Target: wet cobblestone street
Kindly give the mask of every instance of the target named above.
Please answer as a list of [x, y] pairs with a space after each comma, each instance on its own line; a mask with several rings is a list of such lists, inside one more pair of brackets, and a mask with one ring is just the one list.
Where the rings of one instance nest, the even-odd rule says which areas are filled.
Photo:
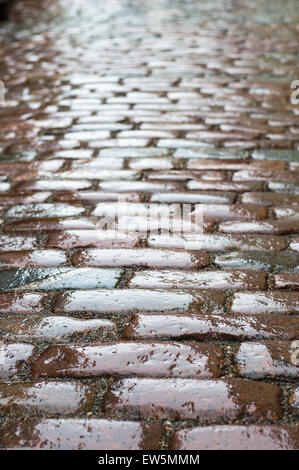
[[[119, 450], [282, 449], [299, 449], [299, 90], [299, 11], [297, 1], [178, 0], [42, 1], [16, 1], [10, 21], [0, 23], [0, 79], [5, 87], [0, 113], [0, 449], [115, 449]], [[189, 211], [191, 226], [181, 234], [179, 217], [173, 216], [170, 233], [165, 210], [185, 205]], [[202, 210], [202, 233], [193, 232]], [[148, 212], [158, 215], [148, 231]], [[106, 220], [115, 220], [107, 231]]]

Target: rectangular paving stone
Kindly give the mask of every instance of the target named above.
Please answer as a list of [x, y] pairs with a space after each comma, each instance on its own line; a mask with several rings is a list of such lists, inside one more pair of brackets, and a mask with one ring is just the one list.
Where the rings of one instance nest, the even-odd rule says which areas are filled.
[[201, 181], [194, 180], [186, 182], [186, 189], [203, 191], [207, 190], [222, 191], [232, 191], [236, 192], [253, 191], [257, 191], [262, 189], [260, 182], [244, 182], [222, 181]]
[[91, 158], [93, 154], [93, 150], [87, 149], [68, 149], [64, 150], [60, 150], [56, 152], [55, 153], [55, 157], [60, 158], [74, 159], [78, 159]]
[[288, 167], [285, 161], [249, 160], [239, 160], [235, 158], [227, 159], [202, 159], [192, 159], [187, 162], [187, 169], [217, 169], [233, 171], [237, 170], [241, 170], [270, 169], [279, 171], [284, 170]]
[[[151, 169], [159, 170], [172, 169], [178, 165], [179, 164], [175, 160], [170, 157], [155, 157], [151, 158], [151, 157], [146, 158], [142, 158], [130, 159], [128, 165], [129, 163], [129, 168], [136, 170], [148, 170], [146, 169], [153, 170]], [[106, 159], [105, 157], [104, 162]]]
[[[132, 170], [115, 170], [107, 169], [85, 168], [83, 165], [82, 167], [68, 171], [62, 172], [57, 174], [60, 178], [64, 178], [72, 180], [81, 180], [81, 179], [92, 180], [108, 181], [113, 180], [123, 180], [127, 181], [136, 179], [140, 173]], [[80, 189], [86, 189], [84, 188], [76, 188], [74, 182], [71, 180], [71, 184], [74, 186], [73, 190]]]
[[72, 162], [70, 166], [71, 170], [81, 170], [79, 169], [86, 170], [122, 170], [124, 165], [124, 159], [116, 158], [109, 158], [101, 159], [97, 159], [83, 160], [76, 160]]
[[3, 206], [11, 205], [12, 206], [23, 204], [23, 205], [27, 204], [42, 203], [46, 202], [50, 197], [51, 196], [51, 192], [47, 191], [49, 192], [40, 192], [21, 194], [10, 193], [8, 194], [1, 194], [0, 197], [0, 205]]
[[216, 191], [212, 192], [213, 191], [187, 192], [173, 191], [171, 192], [159, 192], [152, 194], [150, 198], [150, 202], [166, 204], [170, 203], [178, 203], [201, 204], [223, 204], [233, 202], [236, 196], [233, 193]]
[[267, 378], [272, 379], [297, 379], [299, 376], [298, 358], [299, 352], [298, 345], [298, 341], [286, 342], [288, 341], [273, 341], [241, 343], [235, 355], [235, 359], [236, 369], [239, 376], [255, 379]]
[[53, 233], [49, 235], [47, 243], [47, 248], [58, 248], [68, 250], [79, 247], [111, 248], [117, 248], [134, 247], [139, 243], [139, 238], [134, 234], [128, 234], [121, 232], [109, 230], [67, 230], [60, 233]]
[[112, 288], [116, 286], [123, 272], [122, 270], [94, 268], [83, 268], [60, 267], [56, 268], [36, 268], [12, 270], [4, 270], [0, 271], [0, 290], [6, 290], [16, 288], [38, 290], [44, 290], [48, 291], [66, 289], [84, 289], [107, 288]]
[[172, 248], [190, 250], [204, 250], [209, 252], [222, 251], [233, 251], [237, 250], [244, 251], [254, 251], [277, 252], [285, 249], [287, 245], [285, 239], [279, 236], [259, 235], [233, 235], [211, 234], [205, 234], [201, 235], [195, 234], [184, 234], [184, 237], [171, 236], [153, 235], [148, 238], [148, 244], [150, 247], [161, 248]]
[[37, 232], [41, 233], [44, 232], [48, 232], [68, 230], [93, 230], [97, 228], [99, 223], [99, 219], [94, 217], [69, 217], [64, 219], [52, 218], [30, 219], [20, 220], [16, 220], [9, 222], [4, 225], [3, 231], [8, 233], [17, 232]]
[[8, 252], [11, 251], [35, 250], [40, 244], [38, 238], [29, 236], [28, 237], [24, 236], [16, 236], [4, 235], [0, 235], [0, 251]]
[[15, 206], [7, 210], [5, 217], [22, 219], [26, 218], [57, 217], [67, 217], [76, 216], [85, 212], [85, 208], [81, 207], [63, 204], [56, 203], [56, 204], [45, 203], [43, 204], [37, 204], [21, 205]]
[[282, 206], [299, 205], [299, 195], [293, 194], [266, 192], [246, 192], [241, 195], [241, 203], [261, 205], [269, 207], [277, 205]]
[[70, 419], [45, 419], [40, 421], [36, 419], [27, 419], [12, 424], [4, 429], [1, 433], [1, 441], [4, 449], [41, 450], [137, 450], [159, 450], [163, 435], [161, 427], [158, 424], [117, 421], [98, 419], [68, 418]]
[[12, 384], [0, 384], [0, 414], [15, 412], [28, 414], [38, 412], [53, 414], [59, 414], [66, 415], [74, 413], [79, 413], [83, 411], [88, 411], [91, 407], [95, 399], [95, 394], [90, 387], [82, 384], [68, 382], [64, 383], [51, 381], [53, 382], [20, 383]]
[[296, 180], [289, 181], [285, 181], [281, 182], [280, 180], [276, 181], [268, 181], [267, 185], [269, 190], [272, 191], [280, 193], [289, 193], [297, 195], [299, 194], [299, 187], [298, 176], [295, 176]]
[[174, 149], [181, 148], [199, 147], [206, 148], [212, 148], [215, 146], [211, 143], [205, 142], [200, 140], [182, 139], [178, 139], [172, 138], [174, 139], [159, 139], [157, 145], [158, 147], [165, 148], [176, 148]]
[[268, 219], [264, 221], [241, 221], [243, 220], [223, 222], [219, 224], [219, 230], [226, 233], [247, 233], [270, 234], [292, 234], [299, 233], [299, 218], [291, 217], [286, 219], [276, 220]]
[[298, 290], [299, 288], [299, 273], [282, 273], [274, 276], [274, 281], [276, 290], [277, 289], [284, 289], [286, 288], [294, 290]]
[[111, 158], [111, 157], [116, 158], [134, 158], [161, 157], [166, 156], [170, 153], [167, 149], [163, 149], [154, 147], [134, 148], [135, 147], [121, 148], [107, 148], [103, 149], [98, 152], [98, 158], [106, 157]]
[[209, 159], [219, 159], [224, 160], [239, 159], [243, 159], [247, 157], [246, 151], [238, 150], [237, 152], [224, 149], [212, 149], [204, 148], [200, 146], [197, 147], [193, 146], [193, 148], [183, 149], [185, 148], [179, 148], [174, 152], [174, 156], [178, 158], [186, 158]]
[[146, 181], [135, 181], [113, 180], [99, 182], [98, 187], [99, 189], [107, 191], [115, 191], [120, 193], [133, 192], [153, 193], [163, 191], [175, 191], [180, 188], [178, 183], [158, 183]]
[[111, 313], [122, 314], [136, 311], [145, 312], [166, 312], [170, 311], [177, 312], [196, 311], [199, 309], [203, 312], [212, 310], [216, 313], [223, 313], [224, 295], [221, 293], [206, 291], [196, 292], [198, 291], [171, 290], [165, 291], [161, 289], [121, 289], [113, 290], [100, 289], [91, 291], [86, 290], [74, 291], [60, 294], [56, 297], [55, 312], [82, 312], [89, 311], [101, 313]]
[[[83, 202], [90, 205], [96, 204], [100, 202], [110, 202], [119, 200], [119, 193], [115, 192], [91, 191], [75, 191], [77, 192], [58, 193], [54, 195], [54, 202]], [[132, 193], [121, 194], [125, 198], [127, 202], [141, 202], [141, 194], [130, 192]], [[1, 203], [1, 197], [0, 199], [0, 205]]]
[[279, 171], [279, 172], [268, 170], [241, 170], [234, 173], [232, 177], [233, 181], [252, 181], [250, 180], [257, 181], [290, 181], [290, 182], [298, 180], [299, 176], [299, 171]]
[[133, 419], [137, 417], [141, 419], [157, 419], [180, 420], [190, 419], [201, 420], [211, 420], [218, 422], [224, 419], [231, 421], [245, 417], [250, 419], [271, 420], [276, 420], [282, 417], [281, 400], [281, 391], [279, 387], [267, 383], [251, 381], [246, 381], [241, 379], [221, 380], [169, 379], [135, 379], [129, 378], [120, 381], [110, 386], [103, 399], [103, 411], [108, 416], [123, 416]]
[[198, 289], [235, 290], [266, 289], [266, 274], [254, 271], [212, 271], [198, 272], [194, 273], [185, 271], [140, 271], [134, 274], [129, 283], [129, 287], [148, 288], [172, 288], [174, 287], [188, 289]]
[[[71, 258], [73, 264], [77, 266], [121, 267], [132, 267], [136, 266], [140, 267], [163, 268], [195, 269], [209, 265], [209, 256], [203, 252], [190, 252], [174, 250], [158, 250], [148, 248], [122, 249], [85, 249], [77, 251]], [[2, 257], [0, 253], [0, 266]]]
[[245, 220], [262, 220], [267, 218], [268, 213], [266, 208], [258, 206], [250, 205], [240, 205], [236, 204], [232, 205], [218, 204], [202, 204], [194, 209], [194, 213], [198, 210], [202, 211], [204, 217], [213, 219], [218, 220], [236, 220], [240, 221]]
[[250, 292], [234, 293], [232, 299], [231, 312], [238, 314], [270, 314], [274, 313], [287, 314], [299, 313], [299, 292], [281, 292], [277, 291], [275, 292]]
[[223, 360], [223, 353], [221, 348], [212, 344], [156, 343], [128, 342], [124, 343], [113, 343], [88, 346], [64, 345], [51, 346], [33, 363], [32, 373], [33, 377], [88, 377], [111, 376], [124, 376], [133, 375], [145, 377], [200, 377], [207, 378], [218, 377], [222, 374]]
[[213, 260], [216, 265], [226, 269], [230, 269], [234, 268], [239, 269], [252, 269], [268, 271], [272, 269], [276, 271], [297, 271], [299, 268], [299, 254], [289, 251], [282, 251], [277, 253], [273, 252], [239, 252], [235, 252], [216, 255]]
[[169, 446], [171, 450], [297, 450], [299, 443], [299, 432], [298, 427], [294, 426], [268, 425], [269, 426], [253, 425], [249, 426], [237, 425], [227, 426], [229, 425], [220, 425], [218, 426], [212, 426], [183, 429], [176, 432], [172, 437]]
[[[88, 189], [92, 187], [92, 183], [86, 180], [76, 181], [75, 178], [71, 181], [67, 179], [55, 179], [51, 180], [47, 179], [43, 180], [44, 179], [35, 180], [29, 176], [29, 181], [25, 181], [20, 183], [16, 185], [14, 189], [18, 192], [35, 191], [70, 191]], [[57, 178], [61, 175], [57, 174]], [[41, 177], [44, 175], [40, 175]], [[86, 176], [83, 177], [86, 178]]]
[[28, 251], [12, 252], [0, 252], [0, 268], [9, 267], [25, 268], [34, 267], [53, 267], [60, 266], [66, 264], [67, 260], [67, 256], [63, 251], [59, 250], [38, 250], [32, 251], [26, 250]]
[[255, 159], [264, 159], [277, 160], [281, 160], [289, 162], [295, 161], [295, 162], [299, 160], [299, 151], [287, 150], [286, 150], [264, 149], [262, 150], [256, 150], [252, 153], [252, 157]]
[[34, 315], [35, 316], [17, 317], [12, 321], [11, 317], [1, 319], [1, 328], [3, 338], [7, 340], [29, 341], [56, 342], [67, 340], [73, 337], [77, 340], [92, 341], [99, 335], [103, 338], [105, 334], [110, 333], [114, 330], [114, 324], [111, 320], [97, 319], [81, 319], [62, 316], [47, 316], [43, 317]]
[[215, 340], [225, 341], [238, 340], [265, 339], [270, 340], [279, 339], [294, 340], [298, 337], [299, 329], [297, 318], [295, 317], [282, 316], [277, 314], [269, 315], [250, 316], [246, 315], [227, 315], [203, 314], [166, 314], [162, 315], [156, 314], [141, 314], [135, 315], [131, 323], [123, 330], [122, 337], [127, 340], [152, 340], [191, 339], [202, 341]]
[[0, 378], [6, 378], [14, 376], [18, 373], [24, 363], [31, 359], [34, 350], [34, 346], [30, 344], [20, 343], [0, 343]]
[[6, 293], [0, 293], [0, 314], [5, 314], [14, 313], [12, 314], [40, 313], [44, 310], [46, 302], [48, 298], [46, 294], [36, 293], [16, 293], [8, 292]]

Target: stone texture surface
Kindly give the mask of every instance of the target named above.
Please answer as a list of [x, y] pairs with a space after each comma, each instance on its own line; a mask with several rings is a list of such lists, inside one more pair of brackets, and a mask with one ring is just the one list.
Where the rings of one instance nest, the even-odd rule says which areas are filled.
[[292, 98], [299, 93], [290, 83], [298, 77], [299, 15], [296, 0], [195, 1], [143, 0], [100, 2], [96, 0], [17, 0], [8, 23], [1, 23], [0, 78], [5, 87], [5, 96], [0, 95], [0, 441], [3, 448], [90, 449], [299, 449], [298, 420], [299, 288], [299, 108]]

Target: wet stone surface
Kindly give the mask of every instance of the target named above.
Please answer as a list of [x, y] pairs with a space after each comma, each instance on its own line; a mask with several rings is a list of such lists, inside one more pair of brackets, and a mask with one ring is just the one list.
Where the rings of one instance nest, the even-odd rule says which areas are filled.
[[170, 449], [175, 450], [296, 450], [298, 446], [299, 435], [297, 426], [286, 426], [227, 426], [223, 425], [221, 426], [214, 426], [197, 428], [179, 431], [174, 435], [170, 444]]
[[192, 345], [181, 343], [133, 343], [129, 342], [94, 346], [52, 346], [34, 363], [32, 371], [33, 377], [67, 377], [94, 377], [106, 375], [131, 375], [161, 377], [217, 377], [221, 374], [223, 357], [223, 351], [218, 347], [207, 344], [196, 344]]
[[67, 289], [82, 289], [111, 288], [115, 287], [122, 273], [122, 270], [114, 270], [95, 268], [81, 268], [77, 269], [70, 267], [60, 267], [58, 268], [38, 268], [11, 270], [6, 270], [0, 271], [0, 285], [3, 290], [7, 290], [16, 288], [34, 290], [44, 290], [49, 291]]
[[158, 450], [160, 447], [159, 442], [162, 437], [162, 430], [157, 424], [145, 423], [123, 422], [107, 420], [89, 419], [45, 419], [40, 421], [36, 420], [25, 420], [24, 422], [16, 423], [2, 433], [1, 440], [4, 448], [9, 449], [64, 450], [140, 450], [144, 449], [149, 450]]
[[88, 410], [92, 405], [95, 396], [87, 386], [69, 383], [49, 382], [36, 382], [38, 383], [26, 384], [0, 385], [0, 413], [5, 413], [13, 409], [27, 412], [31, 410], [54, 414], [58, 413], [63, 415], [72, 413], [79, 412], [83, 409]]
[[15, 0], [9, 21], [1, 23], [0, 78], [5, 86], [4, 102], [0, 102], [0, 448], [35, 449], [282, 449], [298, 449], [298, 400], [299, 224], [299, 108], [292, 100], [291, 81], [298, 78], [299, 15], [296, 0], [195, 1], [143, 0], [100, 2], [96, 0]]
[[281, 392], [277, 386], [260, 382], [238, 380], [224, 381], [176, 379], [126, 379], [111, 387], [104, 397], [103, 406], [105, 414], [121, 414], [133, 417], [138, 414], [141, 418], [178, 419], [182, 420], [187, 419], [206, 420], [211, 419], [228, 419], [233, 420], [238, 418], [243, 414], [250, 417], [275, 420], [281, 418], [280, 399]]

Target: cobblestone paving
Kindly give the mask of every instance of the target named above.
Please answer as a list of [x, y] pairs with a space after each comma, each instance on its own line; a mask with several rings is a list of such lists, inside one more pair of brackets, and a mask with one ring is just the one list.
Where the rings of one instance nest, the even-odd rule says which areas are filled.
[[[0, 292], [1, 337], [0, 362], [0, 441], [3, 448], [98, 449], [197, 449], [232, 448], [293, 449], [299, 447], [298, 339], [299, 279], [299, 106], [291, 103], [291, 81], [298, 79], [299, 17], [295, 2], [129, 0], [87, 1], [34, 2], [16, 4], [16, 19], [25, 12], [26, 25], [7, 23], [1, 27], [1, 78], [7, 89], [4, 106], [0, 107], [0, 204], [1, 208], [0, 261]], [[148, 208], [158, 211], [170, 204], [188, 203], [193, 216], [197, 208], [203, 208], [204, 235], [167, 233], [167, 222], [161, 217], [149, 235], [146, 226]], [[100, 224], [116, 212], [120, 194], [128, 203], [128, 214], [117, 219], [118, 237]]]

